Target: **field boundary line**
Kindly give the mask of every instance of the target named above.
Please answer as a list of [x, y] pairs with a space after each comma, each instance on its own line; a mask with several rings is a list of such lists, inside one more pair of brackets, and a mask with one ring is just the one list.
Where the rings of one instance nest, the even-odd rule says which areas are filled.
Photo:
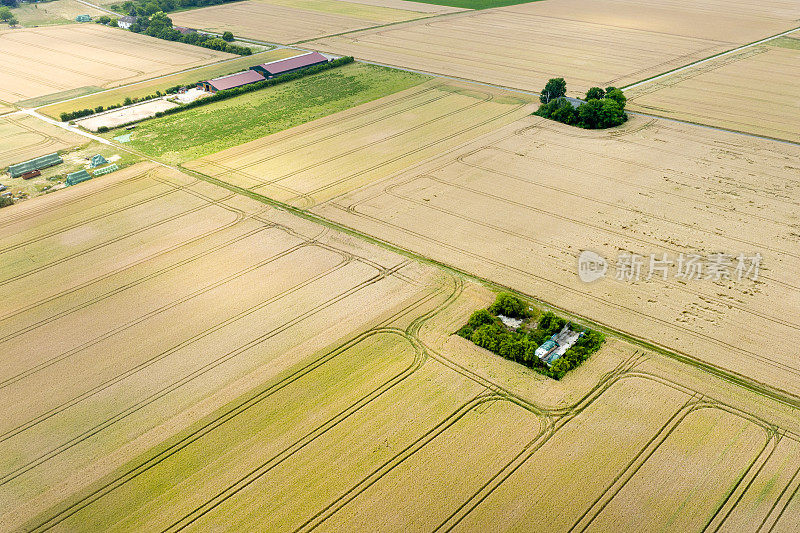
[[[190, 512], [164, 529], [162, 533], [182, 530], [257, 480], [268, 472], [341, 423], [345, 421], [352, 415], [370, 404], [389, 390], [401, 383], [416, 372], [426, 361], [426, 355], [417, 342], [403, 332], [389, 328], [368, 330], [364, 336], [371, 334], [390, 333], [396, 334], [407, 341], [414, 348], [415, 356], [413, 361], [409, 367], [381, 385], [324, 423], [320, 425], [268, 460], [249, 472], [246, 476], [242, 477]], [[364, 338], [359, 338], [359, 343]]]
[[[152, 260], [172, 253], [183, 248], [194, 245], [209, 236], [225, 232], [247, 220], [256, 219], [256, 215], [248, 215], [228, 223], [206, 233], [194, 237], [186, 241], [180, 242], [163, 250], [156, 252], [134, 262], [77, 285], [56, 293], [1, 316], [0, 321], [15, 317], [34, 308], [86, 288], [123, 272], [145, 264]], [[199, 252], [189, 257], [189, 259], [202, 256], [204, 252]], [[153, 272], [158, 273], [169, 267], [164, 267]], [[114, 291], [108, 291], [104, 296], [109, 296]], [[216, 246], [207, 250], [212, 251], [220, 246]], [[236, 238], [224, 242], [234, 242]], [[183, 264], [183, 259], [177, 263]], [[119, 288], [125, 289], [127, 285]]]
[[[750, 489], [752, 485], [761, 474], [764, 468], [774, 455], [782, 438], [782, 434], [777, 430], [771, 437], [772, 446], [765, 458], [763, 452], [756, 458], [756, 462], [761, 463], [751, 477], [752, 467], [749, 469], [740, 481], [730, 492], [727, 498], [712, 517], [708, 521], [703, 531], [711, 531], [715, 533], [719, 531]], [[730, 499], [742, 485], [742, 483], [749, 475], [749, 480], [745, 483], [738, 496], [733, 500]], [[727, 505], [727, 511], [719, 518], [720, 513], [724, 510]], [[715, 522], [716, 526], [711, 529]]]
[[[430, 443], [446, 432], [468, 414], [478, 407], [488, 403], [509, 401], [504, 397], [485, 389], [438, 422], [435, 426], [420, 436], [340, 495], [294, 530], [295, 533], [314, 530], [328, 519], [355, 499], [386, 475], [390, 473], [406, 460], [425, 448]], [[540, 420], [540, 434], [544, 431], [545, 425]]]
[[556, 419], [548, 418], [545, 429], [531, 441], [514, 457], [471, 496], [466, 500], [433, 530], [434, 533], [440, 531], [449, 531], [456, 527], [463, 519], [477, 507], [545, 445], [554, 436], [566, 425], [577, 418], [584, 410], [600, 398], [604, 393], [625, 376], [629, 369], [629, 365], [636, 362], [635, 355], [622, 362], [613, 370], [606, 374], [605, 379], [598, 382], [581, 398], [561, 416]]
[[[392, 333], [407, 337], [403, 332], [393, 328], [382, 327], [380, 324], [376, 327], [358, 334], [330, 349], [298, 370], [273, 383], [259, 392], [246, 393], [247, 398], [183, 438], [160, 451], [156, 455], [137, 465], [121, 476], [107, 483], [83, 498], [79, 499], [38, 525], [34, 526], [34, 530], [48, 529], [72, 515], [114, 489], [159, 463], [180, 449], [214, 429], [213, 425], [220, 425], [226, 421], [221, 419], [226, 417], [231, 418], [249, 408], [253, 402], [257, 403], [269, 396], [276, 386], [280, 388], [309, 372], [367, 338], [379, 333]], [[403, 308], [392, 316], [386, 318], [383, 323], [390, 322], [441, 293], [441, 288], [431, 293], [425, 294], [415, 302]], [[423, 354], [416, 350], [415, 359], [407, 369], [421, 362], [416, 360]], [[409, 261], [404, 261], [394, 269], [401, 269]], [[50, 525], [48, 524], [68, 511], [69, 513]], [[438, 307], [422, 316], [437, 313]], [[240, 401], [242, 396], [227, 405]], [[405, 338], [414, 346], [413, 339]], [[246, 406], [242, 411], [242, 406]]]
[[[606, 507], [614, 499], [660, 447], [683, 422], [689, 415], [703, 409], [720, 409], [720, 405], [715, 402], [707, 400], [695, 393], [652, 438], [617, 476], [611, 484], [606, 489], [572, 526], [569, 531], [585, 532]], [[774, 442], [774, 434], [770, 433], [761, 423], [755, 422], [747, 417], [742, 417], [740, 412], [727, 409], [721, 409], [741, 417], [749, 423], [754, 423], [766, 430], [765, 441], [762, 447], [754, 456], [747, 467], [738, 478], [709, 520], [713, 519], [752, 469], [753, 465], [762, 457], [770, 442]]]
[[621, 87], [622, 91], [637, 87], [668, 76], [681, 71], [686, 70], [700, 64], [710, 61], [714, 59], [732, 54], [745, 49], [765, 43], [776, 38], [790, 34], [800, 29], [800, 25], [792, 29], [736, 47], [732, 49], [715, 54], [702, 59], [642, 80]]
[[[431, 242], [440, 247], [448, 249], [484, 262], [493, 264], [513, 272], [535, 278], [543, 283], [557, 286], [561, 290], [571, 292], [592, 300], [601, 302], [607, 306], [623, 309], [648, 320], [655, 321], [672, 328], [678, 329], [694, 337], [703, 339], [711, 343], [739, 352], [745, 352], [755, 359], [769, 362], [771, 366], [783, 367], [794, 373], [800, 373], [800, 369], [795, 369], [785, 364], [770, 359], [754, 352], [735, 347], [727, 342], [653, 316], [645, 314], [637, 310], [601, 297], [582, 292], [565, 284], [539, 276], [532, 272], [463, 249], [430, 236], [422, 234], [404, 227], [354, 210], [350, 211], [345, 207], [338, 204], [328, 204], [351, 214], [394, 229], [420, 240]], [[532, 296], [526, 295], [515, 289], [501, 285], [471, 273], [472, 279], [480, 279], [495, 286], [503, 287], [513, 292], [524, 295], [524, 298], [542, 301]], [[604, 330], [616, 331], [618, 333], [625, 333], [618, 329], [603, 326]], [[579, 316], [567, 311], [559, 311], [570, 316]], [[659, 346], [651, 341], [644, 341], [653, 346]], [[438, 264], [446, 265], [450, 268], [456, 268], [442, 262]], [[542, 302], [542, 305], [557, 308]], [[592, 322], [581, 317], [584, 322]], [[666, 349], [672, 353], [678, 353], [673, 350]], [[796, 403], [800, 407], [800, 398]], [[627, 334], [632, 338], [637, 339], [631, 334]], [[733, 371], [725, 370], [730, 373]]]
[[[50, 529], [122, 485], [135, 478], [216, 429], [233, 418], [241, 414], [297, 380], [312, 372], [327, 362], [368, 338], [381, 333], [397, 334], [397, 331], [385, 331], [380, 328], [366, 331], [355, 336], [323, 354], [291, 373], [257, 392], [245, 394], [243, 399], [239, 398], [233, 401], [231, 407], [224, 406], [220, 409], [221, 413], [208, 420], [199, 427], [182, 436], [139, 464], [133, 465], [124, 473], [99, 487], [38, 524], [30, 528], [31, 531], [42, 531]], [[394, 376], [395, 378], [409, 371], [419, 364], [417, 353], [407, 368]], [[378, 389], [374, 390], [356, 401], [360, 401]], [[166, 445], [163, 443], [154, 447], [158, 448]]]
[[[57, 320], [138, 285], [157, 278], [163, 274], [191, 263], [205, 256], [223, 249], [240, 241], [245, 240], [265, 230], [280, 227], [276, 225], [265, 225], [254, 228], [245, 233], [172, 264], [152, 272], [133, 281], [117, 287], [98, 296], [52, 315], [0, 337], [0, 344]], [[13, 379], [20, 375], [5, 380], [0, 380], [0, 389], [4, 388]], [[30, 310], [25, 309], [2, 318], [4, 320]], [[59, 294], [53, 298], [58, 298], [64, 295]], [[35, 307], [42, 304], [38, 304], [30, 307]]]

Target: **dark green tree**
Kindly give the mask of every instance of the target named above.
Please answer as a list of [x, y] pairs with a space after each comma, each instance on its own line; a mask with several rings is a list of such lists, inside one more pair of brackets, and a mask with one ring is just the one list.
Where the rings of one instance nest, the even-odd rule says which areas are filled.
[[601, 99], [605, 97], [605, 92], [602, 88], [596, 87], [592, 87], [587, 91], [585, 100], [589, 101], [587, 100]]
[[525, 318], [531, 315], [526, 303], [509, 293], [500, 293], [496, 298], [495, 302], [490, 306], [489, 311], [496, 315], [502, 315], [515, 318]]
[[606, 97], [605, 99], [601, 100], [602, 104], [598, 112], [597, 119], [598, 121], [596, 127], [601, 128], [608, 128], [618, 126], [624, 123], [627, 119], [627, 117], [623, 110], [615, 100]]
[[223, 33], [222, 38], [223, 40], [227, 42], [231, 42], [234, 40], [234, 36], [232, 32], [228, 31], [227, 31]]
[[582, 104], [578, 108], [578, 124], [582, 127], [590, 129], [597, 129], [600, 118], [600, 111], [603, 105], [603, 100], [590, 100]]
[[621, 110], [625, 110], [624, 109], [626, 105], [627, 99], [624, 94], [621, 90], [613, 87], [610, 87], [606, 92], [605, 98], [613, 100], [618, 104]]
[[545, 104], [551, 101], [566, 96], [566, 82], [564, 78], [553, 78], [549, 80], [540, 94], [540, 102], [545, 103]]

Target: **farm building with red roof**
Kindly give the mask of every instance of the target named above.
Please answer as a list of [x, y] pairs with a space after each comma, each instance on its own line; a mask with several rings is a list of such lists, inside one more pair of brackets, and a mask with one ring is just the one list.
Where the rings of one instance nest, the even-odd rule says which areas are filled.
[[251, 70], [258, 72], [267, 78], [271, 78], [279, 75], [297, 71], [316, 65], [328, 62], [328, 58], [317, 52], [312, 52], [306, 54], [262, 64], [250, 67]]
[[264, 76], [258, 72], [253, 70], [249, 70], [209, 80], [198, 83], [198, 87], [206, 91], [215, 92], [222, 90], [231, 89], [265, 80]]

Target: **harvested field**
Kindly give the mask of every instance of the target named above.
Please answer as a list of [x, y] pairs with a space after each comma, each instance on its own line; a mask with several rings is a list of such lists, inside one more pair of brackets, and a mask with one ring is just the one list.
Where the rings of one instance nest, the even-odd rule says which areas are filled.
[[131, 146], [149, 155], [162, 158], [172, 164], [194, 159], [260, 138], [409, 88], [429, 80], [427, 76], [368, 65], [351, 63], [347, 65], [203, 106], [182, 111], [176, 114], [147, 121], [138, 125], [131, 138]]
[[[800, 238], [798, 214], [800, 147], [692, 126], [636, 117], [624, 126], [605, 132], [585, 131], [530, 116], [407, 171], [313, 208], [315, 213], [410, 250], [517, 289], [617, 329], [794, 394], [800, 393], [796, 348], [800, 342], [800, 292], [797, 248]], [[741, 281], [675, 278], [679, 253], [708, 256], [712, 253], [762, 255], [762, 268], [756, 282], [744, 275]], [[587, 249], [603, 255], [610, 264], [607, 278], [590, 284], [582, 283], [577, 274], [577, 255]], [[637, 254], [642, 264], [639, 281], [617, 280], [616, 261], [623, 252]], [[656, 269], [654, 278], [646, 280], [651, 254], [674, 261], [664, 280]], [[734, 275], [735, 260], [727, 272]]]
[[235, 73], [256, 64], [279, 60], [302, 53], [296, 50], [286, 49], [276, 49], [247, 56], [223, 61], [206, 66], [117, 88], [54, 104], [36, 110], [57, 120], [62, 112], [69, 112], [87, 108], [94, 109], [101, 105], [105, 107], [121, 104], [128, 98], [142, 98], [181, 84], [190, 85], [200, 81]]
[[95, 132], [101, 127], [113, 128], [136, 121], [155, 116], [157, 112], [162, 112], [172, 108], [178, 107], [178, 104], [162, 98], [154, 100], [117, 110], [107, 112], [76, 121], [76, 124], [90, 130]]
[[374, 182], [530, 113], [533, 108], [529, 99], [437, 80], [426, 83], [381, 99], [190, 162], [184, 166], [229, 183], [290, 204], [306, 208], [369, 183]]
[[185, 44], [166, 41], [96, 24], [85, 24], [21, 29], [0, 32], [0, 54], [3, 58], [4, 67], [0, 74], [0, 100], [15, 102], [72, 90], [89, 92], [177, 71], [233, 57], [229, 54]]
[[74, 147], [88, 142], [85, 138], [44, 122], [28, 115], [15, 115], [0, 118], [0, 139], [4, 140], [0, 148], [0, 169], [4, 169], [10, 165], [18, 163], [44, 155]]
[[800, 102], [797, 97], [797, 72], [800, 72], [800, 32], [711, 61], [626, 91], [630, 109], [658, 115], [796, 142], [800, 142]]
[[288, 44], [333, 34], [430, 16], [429, 13], [337, 0], [249, 0], [228, 4], [169, 14], [175, 24], [188, 27], [218, 32], [231, 31], [234, 35], [278, 43]]
[[351, 55], [361, 59], [523, 89], [539, 91], [550, 77], [566, 77], [570, 94], [579, 95], [591, 86], [623, 86], [758, 39], [796, 27], [796, 13], [791, 0], [776, 0], [765, 5], [738, 0], [733, 2], [717, 0], [689, 4], [679, 1], [647, 3], [628, 1], [597, 2], [582, 0], [561, 2], [539, 2], [479, 12], [468, 12], [430, 21], [421, 21], [315, 40], [308, 45], [323, 51]]

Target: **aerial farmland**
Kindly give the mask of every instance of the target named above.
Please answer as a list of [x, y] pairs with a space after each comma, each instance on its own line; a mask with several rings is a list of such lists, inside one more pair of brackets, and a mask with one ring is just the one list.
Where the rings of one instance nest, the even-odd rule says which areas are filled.
[[8, 0], [0, 12], [0, 240], [0, 403], [0, 531], [551, 532], [796, 532], [800, 523], [800, 254], [800, 109], [797, 104], [800, 12], [795, 1], [469, 0], [58, 0], [36, 3]]

